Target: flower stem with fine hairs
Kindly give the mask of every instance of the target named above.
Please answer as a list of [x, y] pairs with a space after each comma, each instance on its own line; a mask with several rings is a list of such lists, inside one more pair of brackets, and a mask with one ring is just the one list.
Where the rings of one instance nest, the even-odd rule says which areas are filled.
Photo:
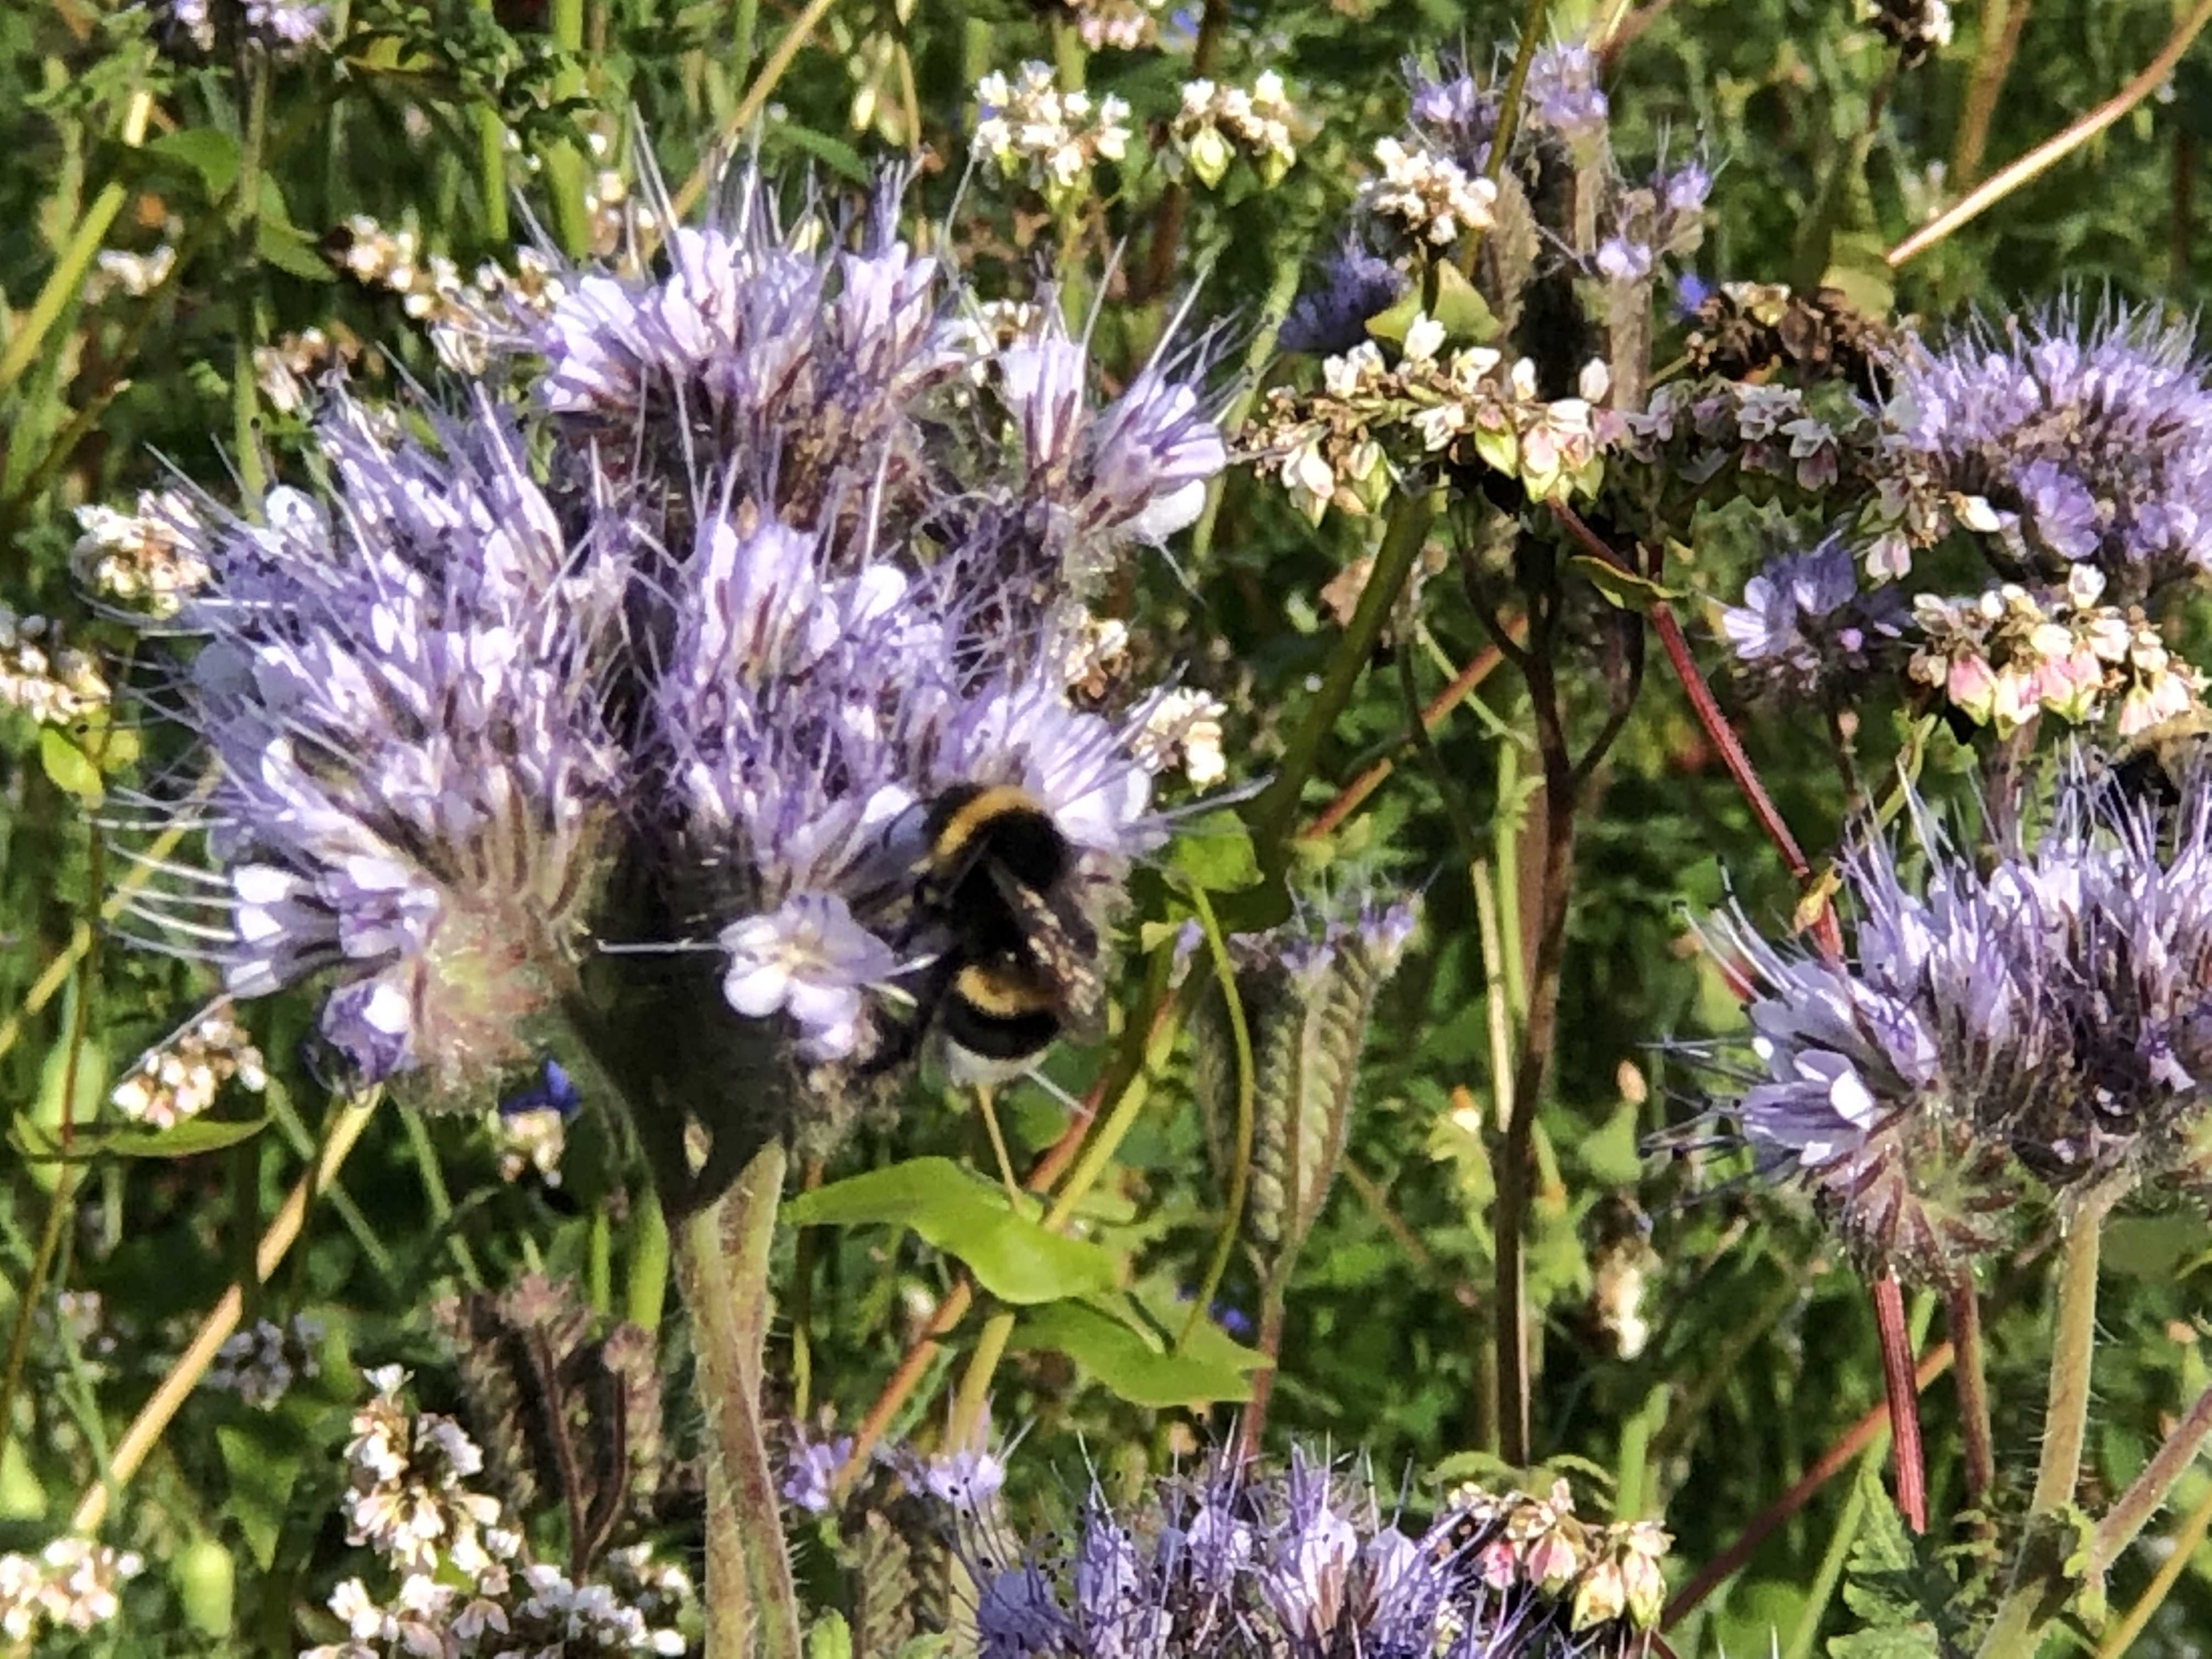
[[784, 1541], [779, 1499], [764, 1439], [760, 1406], [762, 1357], [768, 1319], [770, 1258], [787, 1159], [782, 1141], [771, 1136], [728, 1190], [686, 1221], [678, 1259], [683, 1294], [692, 1321], [696, 1362], [696, 1386], [710, 1437], [706, 1605], [709, 1659], [797, 1659], [802, 1651], [798, 1599]]
[[2043, 1448], [2028, 1514], [2029, 1527], [2008, 1589], [1980, 1649], [1981, 1659], [2004, 1659], [2033, 1651], [2037, 1634], [2063, 1603], [2067, 1582], [2064, 1515], [2072, 1506], [2080, 1479], [2091, 1385], [2102, 1225], [2120, 1192], [2109, 1187], [2094, 1192], [2074, 1208], [2062, 1250]]
[[2212, 1387], [2204, 1390], [2143, 1470], [2101, 1520], [2092, 1534], [2087, 1569], [2092, 1577], [2107, 1570], [2128, 1548], [2171, 1495], [2173, 1486], [2194, 1463], [2208, 1436], [2212, 1434]]
[[2134, 1649], [2135, 1640], [2164, 1602], [2181, 1577], [2191, 1568], [2208, 1532], [2212, 1530], [2212, 1488], [2165, 1542], [2165, 1555], [2149, 1585], [2118, 1623], [2105, 1636], [2094, 1659], [2121, 1659]]
[[1224, 934], [1204, 889], [1193, 884], [1188, 893], [1204, 931], [1217, 982], [1224, 1000], [1236, 1059], [1235, 1141], [1221, 1229], [1205, 1275], [1177, 1342], [1178, 1350], [1186, 1344], [1211, 1307], [1233, 1254], [1246, 1203], [1252, 1161], [1255, 1111], [1255, 1069], [1250, 1031]]
[[1947, 1322], [1958, 1355], [1955, 1377], [1964, 1451], [1966, 1497], [1969, 1507], [1980, 1508], [1987, 1502], [1995, 1478], [1992, 1427], [1982, 1343], [1979, 1293], [1970, 1275], [1948, 1292]]

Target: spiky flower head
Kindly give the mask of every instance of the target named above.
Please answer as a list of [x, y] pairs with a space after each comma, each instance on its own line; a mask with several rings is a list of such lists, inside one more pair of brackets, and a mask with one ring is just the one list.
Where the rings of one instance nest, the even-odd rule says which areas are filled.
[[1295, 1452], [1285, 1469], [1217, 1465], [1198, 1478], [1171, 1474], [1129, 1506], [1110, 1505], [1094, 1487], [1072, 1526], [1029, 1546], [969, 1513], [959, 1516], [959, 1544], [976, 1589], [974, 1618], [981, 1652], [1009, 1659], [1128, 1659], [1128, 1656], [1217, 1653], [1240, 1659], [1317, 1659], [1351, 1652], [1382, 1659], [1497, 1659], [1634, 1653], [1659, 1614], [1666, 1535], [1654, 1526], [1607, 1528], [1580, 1520], [1563, 1485], [1546, 1499], [1462, 1488], [1424, 1531], [1395, 1513], [1363, 1468], [1333, 1466]]
[[208, 638], [187, 674], [184, 709], [221, 771], [200, 814], [213, 873], [179, 872], [144, 912], [218, 961], [231, 995], [252, 997], [327, 972], [321, 1033], [347, 1066], [368, 1079], [420, 1070], [448, 1093], [526, 1057], [520, 1028], [558, 994], [596, 877], [622, 762], [601, 722], [594, 673], [613, 579], [595, 547], [572, 545], [529, 470], [520, 435], [486, 404], [468, 426], [446, 426], [436, 447], [383, 432], [365, 409], [340, 397], [320, 435], [334, 489], [324, 500], [287, 488], [270, 493], [265, 523], [212, 524], [197, 552], [213, 575], [178, 618]]
[[1777, 950], [1736, 916], [1719, 933], [1751, 981], [1751, 1070], [1742, 1076], [1724, 1106], [1765, 1167], [1801, 1180], [1847, 1240], [1873, 1262], [1921, 1280], [1950, 1282], [2005, 1237], [2004, 1215], [2037, 1179], [2061, 1196], [2112, 1181], [2143, 1180], [2181, 1160], [2202, 1119], [2212, 1065], [2212, 916], [2204, 881], [2212, 848], [2212, 795], [2197, 778], [2171, 821], [2077, 766], [2061, 779], [2041, 832], [1983, 869], [1958, 850], [1916, 803], [1914, 821], [1925, 873], [1908, 882], [1894, 847], [1878, 839], [1853, 852], [1843, 869], [1856, 916], [1854, 957], [1843, 962]]
[[2212, 393], [2189, 330], [2139, 313], [2057, 311], [2037, 321], [1964, 329], [1939, 347], [1907, 350], [1895, 364], [1896, 461], [1908, 488], [1922, 494], [1935, 533], [1957, 525], [1973, 533], [2001, 575], [2059, 582], [2075, 563], [2095, 564], [2122, 602], [2140, 600], [2154, 584], [2212, 566]]

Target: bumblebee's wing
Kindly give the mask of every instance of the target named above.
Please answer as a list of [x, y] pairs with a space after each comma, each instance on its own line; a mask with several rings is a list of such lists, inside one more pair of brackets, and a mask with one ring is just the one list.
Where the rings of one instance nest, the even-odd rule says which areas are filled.
[[1020, 881], [994, 860], [986, 865], [997, 892], [1011, 909], [1021, 930], [1024, 943], [1040, 976], [1049, 984], [1063, 1021], [1079, 1032], [1096, 1022], [1102, 1009], [1103, 992], [1097, 965], [1098, 944], [1095, 930], [1071, 901], [1057, 894], [1043, 893]]

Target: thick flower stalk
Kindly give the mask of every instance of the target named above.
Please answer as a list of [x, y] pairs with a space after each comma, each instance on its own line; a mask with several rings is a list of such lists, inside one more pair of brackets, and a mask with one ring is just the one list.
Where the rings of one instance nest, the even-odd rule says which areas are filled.
[[271, 493], [267, 524], [211, 524], [194, 552], [213, 575], [178, 612], [178, 624], [208, 636], [181, 685], [181, 709], [220, 766], [220, 779], [200, 812], [214, 870], [170, 869], [168, 886], [140, 899], [143, 913], [219, 966], [232, 996], [254, 997], [321, 974], [330, 978], [319, 1030], [341, 1063], [366, 1080], [419, 1071], [447, 1096], [528, 1057], [527, 1026], [562, 994], [601, 869], [623, 762], [600, 717], [596, 670], [620, 578], [598, 543], [572, 543], [527, 468], [520, 436], [487, 403], [434, 448], [385, 430], [369, 410], [340, 397], [321, 427], [322, 454], [337, 486], [328, 505], [288, 488]]

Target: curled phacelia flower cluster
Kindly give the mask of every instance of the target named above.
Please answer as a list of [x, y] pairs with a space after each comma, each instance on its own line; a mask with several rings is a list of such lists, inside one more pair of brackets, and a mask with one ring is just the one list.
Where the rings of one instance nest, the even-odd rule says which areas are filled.
[[2195, 356], [2190, 330], [2122, 313], [2095, 321], [2058, 313], [2037, 323], [1968, 329], [1939, 347], [1905, 349], [1896, 362], [1890, 511], [1915, 546], [1955, 530], [1969, 532], [2001, 576], [2059, 582], [2075, 564], [2094, 564], [2122, 603], [2141, 600], [2158, 582], [2204, 571], [2212, 556], [2212, 387]]
[[1496, 1659], [1637, 1653], [1662, 1610], [1667, 1534], [1650, 1523], [1605, 1528], [1579, 1520], [1563, 1484], [1545, 1498], [1459, 1489], [1425, 1530], [1409, 1531], [1391, 1517], [1364, 1472], [1330, 1468], [1296, 1454], [1281, 1471], [1219, 1467], [1200, 1480], [1171, 1477], [1134, 1505], [1116, 1509], [1094, 1491], [1077, 1522], [1050, 1542], [1026, 1548], [977, 1510], [955, 1505], [960, 1548], [976, 1586], [973, 1618], [982, 1651], [998, 1659], [1101, 1659], [1137, 1652], [1224, 1654], [1236, 1659], [1319, 1659], [1342, 1653]]
[[1749, 1008], [1755, 1065], [1723, 1104], [1763, 1162], [1802, 1181], [1842, 1236], [1872, 1261], [1918, 1280], [1949, 1284], [2005, 1238], [2007, 1221], [2033, 1180], [2063, 1197], [2111, 1183], [2152, 1180], [2187, 1162], [2203, 1115], [2212, 1046], [2202, 990], [2212, 957], [2212, 779], [2194, 773], [2171, 810], [2132, 797], [2109, 777], [2077, 765], [2062, 779], [2040, 833], [2023, 836], [1987, 869], [1958, 850], [1914, 807], [1926, 874], [1909, 885], [1892, 847], [1878, 840], [1853, 852], [1842, 873], [1857, 915], [1854, 957], [1840, 961], [1777, 950], [1737, 917], [1718, 931], [1752, 985]]
[[319, 1320], [296, 1313], [281, 1325], [264, 1318], [249, 1329], [235, 1333], [222, 1344], [205, 1382], [210, 1389], [237, 1394], [248, 1406], [261, 1411], [274, 1410], [297, 1380], [315, 1378], [320, 1373], [318, 1351], [324, 1332]]
[[2123, 739], [2202, 707], [2205, 677], [2173, 654], [2139, 610], [2102, 604], [2105, 581], [2094, 567], [2079, 566], [2056, 593], [2006, 583], [1966, 599], [1916, 594], [1912, 616], [1921, 639], [1910, 663], [1910, 678], [1941, 696], [1946, 708], [2004, 736], [2042, 712], [2077, 725], [2095, 721], [2117, 702], [2116, 730]]
[[1051, 65], [1030, 60], [1020, 65], [1011, 79], [1001, 73], [988, 74], [976, 86], [978, 112], [973, 147], [1004, 180], [1035, 189], [1056, 207], [1078, 198], [1089, 189], [1092, 167], [1098, 162], [1123, 160], [1130, 137], [1129, 105], [1116, 94], [1094, 99], [1084, 91], [1061, 91]]
[[192, 547], [200, 517], [181, 491], [142, 491], [131, 512], [98, 505], [79, 507], [76, 514], [80, 533], [73, 555], [79, 572], [99, 594], [157, 619], [174, 615], [187, 598], [205, 585], [211, 573]]
[[448, 425], [442, 448], [387, 435], [366, 410], [340, 397], [317, 435], [339, 493], [334, 508], [285, 487], [270, 493], [265, 524], [208, 524], [192, 547], [213, 576], [175, 619], [208, 637], [187, 672], [188, 715], [221, 766], [221, 781], [197, 808], [217, 869], [204, 875], [163, 866], [164, 880], [137, 899], [142, 913], [207, 951], [236, 996], [259, 995], [328, 969], [339, 982], [323, 1004], [321, 1034], [360, 1077], [378, 1080], [421, 1067], [448, 1094], [518, 1061], [528, 1052], [522, 1027], [560, 994], [604, 852], [620, 758], [604, 723], [594, 676], [619, 591], [603, 545], [573, 546], [527, 468], [520, 434], [487, 401], [469, 426]]
[[692, 1600], [689, 1579], [636, 1548], [608, 1555], [599, 1578], [577, 1581], [555, 1566], [528, 1560], [522, 1533], [496, 1499], [471, 1484], [483, 1469], [483, 1453], [452, 1419], [411, 1411], [404, 1396], [406, 1373], [389, 1366], [368, 1374], [378, 1393], [354, 1417], [347, 1457], [349, 1541], [374, 1549], [397, 1585], [379, 1599], [361, 1577], [346, 1580], [331, 1594], [329, 1608], [345, 1627], [346, 1639], [307, 1649], [301, 1659], [381, 1659], [392, 1651], [472, 1658], [551, 1651], [586, 1659], [637, 1655], [681, 1656], [690, 1645], [677, 1623]]
[[143, 1561], [137, 1553], [117, 1550], [80, 1537], [67, 1536], [54, 1540], [35, 1555], [12, 1552], [0, 1555], [0, 1636], [15, 1644], [58, 1632], [86, 1633], [114, 1618], [120, 1610], [118, 1586], [142, 1571]]
[[60, 626], [42, 615], [22, 616], [0, 605], [0, 709], [15, 708], [40, 725], [66, 727], [106, 706], [111, 699], [111, 688], [97, 661], [87, 652], [62, 645]]
[[249, 1092], [260, 1093], [268, 1080], [262, 1055], [246, 1031], [226, 1011], [219, 1010], [201, 1017], [161, 1047], [147, 1052], [110, 1094], [111, 1103], [129, 1120], [156, 1128], [168, 1128], [200, 1115], [212, 1105], [224, 1084], [233, 1082]]
[[1247, 159], [1263, 187], [1277, 183], [1297, 159], [1297, 143], [1308, 123], [1289, 99], [1281, 75], [1265, 71], [1249, 91], [1199, 78], [1184, 84], [1179, 111], [1168, 129], [1173, 151], [1207, 187], [1217, 186], [1240, 156]]
[[1446, 353], [1444, 327], [1423, 314], [1408, 326], [1393, 363], [1373, 340], [1325, 361], [1320, 388], [1309, 393], [1282, 387], [1271, 391], [1264, 417], [1264, 445], [1293, 500], [1317, 524], [1332, 507], [1355, 515], [1370, 512], [1402, 487], [1406, 473], [1439, 460], [1491, 469], [1514, 479], [1535, 499], [1592, 492], [1602, 473], [1602, 445], [1618, 429], [1614, 417], [1600, 406], [1610, 385], [1605, 364], [1594, 359], [1584, 367], [1576, 396], [1548, 400], [1539, 394], [1535, 364], [1484, 346], [1463, 346]]
[[1753, 695], [1783, 702], [1801, 699], [1827, 700], [1857, 692], [1904, 632], [1904, 607], [1892, 589], [1861, 590], [1855, 561], [1847, 543], [1833, 537], [1808, 551], [1778, 556], [1747, 582], [1740, 605], [1725, 609], [1720, 624], [1738, 664], [1739, 676]]

